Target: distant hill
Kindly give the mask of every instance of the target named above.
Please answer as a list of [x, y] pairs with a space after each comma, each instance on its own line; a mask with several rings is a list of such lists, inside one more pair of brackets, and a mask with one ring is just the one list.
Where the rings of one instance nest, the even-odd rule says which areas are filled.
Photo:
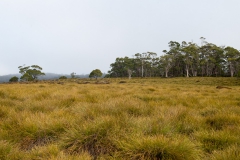
[[[61, 76], [67, 76], [65, 77], [69, 78], [72, 76], [65, 74], [61, 74], [49, 73], [45, 73], [45, 75], [43, 76], [38, 77], [39, 80], [46, 80], [53, 79], [57, 79]], [[21, 77], [21, 74], [10, 74], [8, 75], [0, 76], [0, 83], [7, 82], [9, 82], [9, 80], [11, 77], [15, 76], [19, 78]], [[88, 78], [89, 76], [89, 74], [84, 74], [80, 75], [74, 75], [78, 78]]]
[[0, 83], [5, 82], [9, 82], [9, 79], [12, 77], [16, 76], [17, 77], [21, 77], [21, 74], [10, 74], [8, 75], [0, 76]]

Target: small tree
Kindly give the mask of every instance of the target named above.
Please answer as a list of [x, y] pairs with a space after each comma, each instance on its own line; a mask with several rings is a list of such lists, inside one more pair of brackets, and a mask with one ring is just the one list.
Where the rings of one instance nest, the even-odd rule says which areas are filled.
[[9, 82], [18, 82], [19, 78], [15, 76], [11, 78], [10, 77]]
[[93, 77], [97, 79], [97, 78], [102, 76], [102, 72], [98, 69], [96, 69], [92, 71], [89, 76], [91, 79]]
[[21, 80], [28, 81], [32, 81], [37, 79], [39, 77], [37, 76], [45, 75], [45, 73], [41, 72], [42, 68], [40, 66], [36, 65], [31, 65], [33, 66], [21, 66], [17, 67], [19, 68], [19, 73], [23, 74], [22, 75], [20, 78]]
[[75, 78], [76, 73], [74, 72], [73, 72], [70, 74], [71, 78]]

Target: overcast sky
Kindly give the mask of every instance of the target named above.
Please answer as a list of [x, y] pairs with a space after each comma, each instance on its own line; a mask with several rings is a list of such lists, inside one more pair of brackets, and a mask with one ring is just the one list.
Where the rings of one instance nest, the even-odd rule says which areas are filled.
[[36, 64], [42, 67], [45, 73], [52, 73], [69, 74], [72, 72], [79, 74], [87, 74], [94, 69], [99, 69], [103, 72], [107, 72], [110, 68], [110, 64], [114, 62], [117, 57], [122, 57], [126, 56], [131, 57], [136, 53], [141, 53], [149, 51], [156, 52], [158, 56], [162, 55], [162, 50], [168, 50], [168, 41], [181, 41], [193, 42], [200, 44], [200, 37], [205, 37], [207, 41], [219, 45], [231, 46], [239, 50], [240, 48], [240, 0], [0, 0], [0, 75], [13, 74], [18, 72], [18, 66], [25, 64], [30, 65]]

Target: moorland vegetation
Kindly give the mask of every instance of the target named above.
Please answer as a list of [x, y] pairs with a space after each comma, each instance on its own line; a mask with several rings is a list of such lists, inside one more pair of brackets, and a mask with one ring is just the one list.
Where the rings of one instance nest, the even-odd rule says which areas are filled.
[[144, 78], [120, 79], [116, 78], [106, 79], [65, 79], [49, 81], [18, 82], [9, 84], [0, 84], [0, 160], [29, 159], [48, 159], [55, 160], [84, 159], [150, 159], [177, 160], [208, 159], [213, 160], [226, 159], [237, 160], [240, 156], [240, 100], [239, 96], [240, 82], [237, 78], [223, 77], [193, 77], [189, 78]]

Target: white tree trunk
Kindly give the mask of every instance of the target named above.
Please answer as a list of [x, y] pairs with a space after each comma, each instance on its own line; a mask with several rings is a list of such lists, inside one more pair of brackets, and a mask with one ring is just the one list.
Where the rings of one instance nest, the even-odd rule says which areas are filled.
[[167, 79], [168, 75], [168, 69], [165, 69], [165, 76]]
[[234, 73], [234, 68], [231, 62], [230, 63], [230, 69], [231, 77], [233, 77]]
[[187, 65], [186, 66], [186, 77], [189, 77], [189, 69]]
[[132, 70], [128, 69], [129, 80], [130, 78], [131, 80]]

